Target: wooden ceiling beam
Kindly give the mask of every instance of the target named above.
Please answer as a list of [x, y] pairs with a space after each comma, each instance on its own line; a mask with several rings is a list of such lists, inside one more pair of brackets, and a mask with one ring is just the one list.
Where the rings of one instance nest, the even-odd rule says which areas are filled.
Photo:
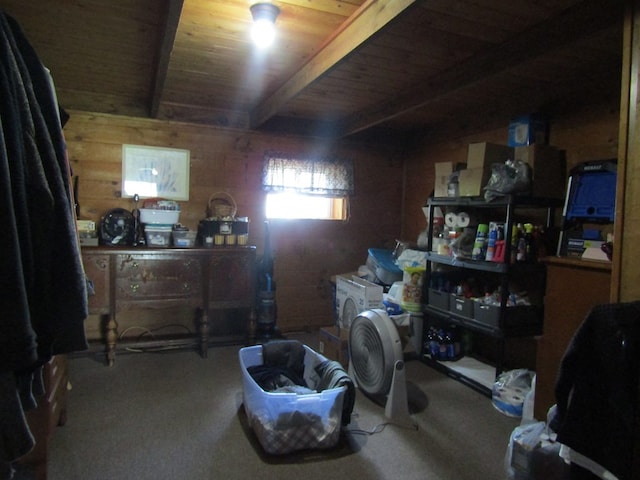
[[161, 31], [162, 37], [159, 43], [155, 73], [153, 77], [154, 81], [151, 92], [150, 111], [149, 113], [151, 118], [156, 118], [160, 109], [160, 104], [168, 72], [169, 64], [183, 7], [184, 0], [169, 0], [166, 10], [165, 15], [164, 27]]
[[312, 58], [278, 89], [251, 112], [251, 128], [257, 128], [278, 112], [280, 107], [298, 94], [321, 76], [416, 1], [417, 0], [397, 0], [390, 2], [379, 0], [368, 0], [327, 39]]
[[566, 10], [556, 17], [537, 25], [499, 45], [473, 56], [466, 61], [430, 78], [411, 89], [409, 94], [398, 96], [384, 103], [358, 112], [344, 120], [336, 129], [340, 137], [351, 135], [416, 109], [421, 108], [458, 90], [549, 52], [563, 47], [585, 36], [622, 21], [622, 2], [615, 0], [586, 0]]

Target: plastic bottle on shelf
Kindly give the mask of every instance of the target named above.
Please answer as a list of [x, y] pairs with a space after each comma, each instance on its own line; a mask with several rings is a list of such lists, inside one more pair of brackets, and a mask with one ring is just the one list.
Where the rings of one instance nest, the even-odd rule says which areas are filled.
[[427, 336], [427, 351], [429, 355], [432, 359], [437, 360], [439, 356], [439, 344], [438, 340], [437, 331], [434, 327], [430, 327]]
[[526, 262], [526, 242], [525, 237], [524, 228], [522, 224], [518, 224], [516, 248], [516, 261], [521, 263]]
[[443, 241], [443, 229], [445, 224], [444, 220], [444, 216], [441, 209], [439, 207], [435, 207], [434, 211], [432, 231], [432, 252], [438, 252], [440, 246]]
[[437, 339], [439, 348], [438, 353], [438, 360], [443, 361], [447, 360], [447, 346], [445, 340], [445, 333], [443, 329], [440, 329], [437, 334]]
[[521, 224], [513, 224], [512, 227], [511, 244], [510, 263], [516, 263], [517, 259], [517, 251], [518, 247], [519, 233], [521, 228]]
[[497, 235], [495, 248], [493, 256], [492, 261], [498, 263], [504, 263], [505, 248], [504, 225], [498, 225], [496, 235]]
[[524, 226], [525, 257], [524, 261], [528, 263], [533, 263], [536, 259], [535, 245], [533, 235], [533, 225], [530, 223], [526, 223]]
[[497, 226], [495, 223], [491, 225], [488, 235], [486, 251], [485, 258], [486, 261], [493, 261], [496, 245], [498, 232], [497, 230]]
[[489, 228], [488, 224], [479, 224], [477, 228], [476, 239], [473, 246], [472, 255], [472, 260], [484, 260], [486, 253], [486, 245], [488, 232]]
[[452, 332], [447, 329], [444, 336], [444, 341], [446, 349], [446, 354], [447, 360], [456, 360], [456, 355], [454, 342]]

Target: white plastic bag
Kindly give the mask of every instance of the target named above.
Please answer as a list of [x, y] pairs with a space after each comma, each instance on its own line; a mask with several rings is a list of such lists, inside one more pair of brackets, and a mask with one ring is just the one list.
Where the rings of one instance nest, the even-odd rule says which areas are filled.
[[513, 431], [510, 437], [509, 443], [505, 460], [505, 470], [509, 479], [528, 479], [533, 478], [533, 470], [532, 459], [534, 450], [539, 446], [542, 434], [545, 430], [546, 426], [545, 422], [536, 422], [516, 427]]

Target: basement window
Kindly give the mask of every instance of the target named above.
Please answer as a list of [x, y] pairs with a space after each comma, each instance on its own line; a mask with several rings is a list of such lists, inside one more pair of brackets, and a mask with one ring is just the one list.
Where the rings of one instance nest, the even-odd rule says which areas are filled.
[[349, 195], [354, 194], [353, 165], [351, 161], [339, 159], [295, 158], [279, 153], [265, 153], [262, 182], [263, 188], [267, 192], [266, 205], [266, 217], [270, 219], [278, 218], [289, 219], [315, 219], [344, 220], [348, 218], [348, 205]]
[[266, 200], [266, 217], [269, 219], [281, 218], [282, 219], [318, 219], [343, 220], [347, 218], [347, 209], [348, 199], [340, 197], [318, 197], [290, 192], [282, 193], [268, 193]]

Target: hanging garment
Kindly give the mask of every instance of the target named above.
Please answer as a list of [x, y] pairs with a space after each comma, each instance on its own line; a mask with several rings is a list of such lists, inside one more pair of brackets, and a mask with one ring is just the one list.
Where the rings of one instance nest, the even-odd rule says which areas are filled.
[[0, 320], [0, 374], [3, 379], [0, 403], [20, 406], [16, 409], [3, 410], [3, 420], [0, 424], [0, 473], [11, 475], [10, 462], [27, 453], [34, 441], [23, 433], [28, 430], [23, 411], [34, 406], [30, 380], [38, 369], [53, 356], [87, 348], [84, 325], [88, 312], [86, 285], [75, 224], [68, 162], [57, 103], [49, 73], [44, 67], [15, 20], [0, 10], [0, 192], [0, 224], [4, 227], [0, 239], [0, 300], [3, 310]]
[[556, 416], [550, 422], [551, 428], [558, 433], [558, 441], [611, 472], [621, 480], [631, 480], [634, 445], [638, 414], [638, 393], [640, 366], [640, 302], [598, 305], [592, 309], [574, 335], [561, 362], [555, 389], [557, 404]]

